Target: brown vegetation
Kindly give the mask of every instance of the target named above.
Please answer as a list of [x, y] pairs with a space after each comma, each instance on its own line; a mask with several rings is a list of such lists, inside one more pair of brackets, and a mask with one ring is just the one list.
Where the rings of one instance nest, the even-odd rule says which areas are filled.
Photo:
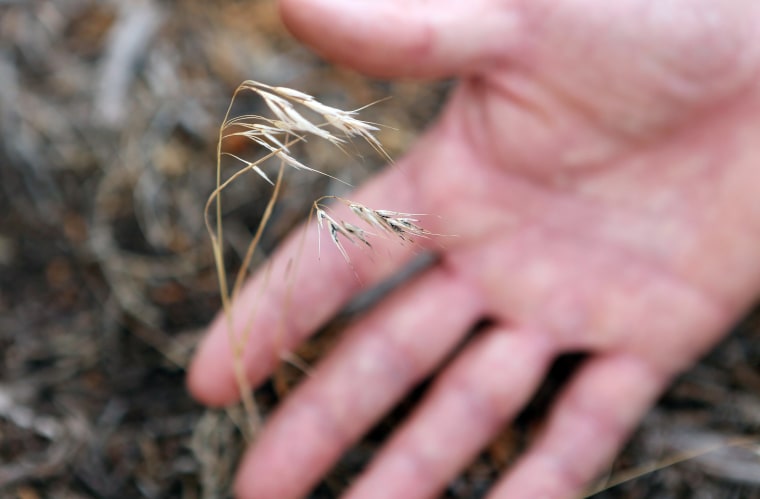
[[[291, 39], [281, 28], [272, 1], [186, 0], [172, 2], [69, 0], [0, 0], [0, 385], [0, 497], [52, 497], [225, 497], [244, 441], [239, 430], [241, 410], [210, 411], [191, 401], [184, 388], [184, 368], [204, 326], [221, 307], [212, 252], [203, 223], [203, 207], [215, 184], [216, 134], [232, 93], [240, 82], [250, 78], [302, 90], [328, 104], [348, 110], [390, 95], [393, 99], [366, 110], [362, 118], [390, 126], [377, 131], [377, 137], [391, 157], [398, 157], [435, 113], [447, 86], [372, 81], [325, 64]], [[699, 365], [680, 378], [649, 416], [610, 474], [656, 463], [697, 450], [718, 447], [714, 452], [643, 476], [597, 497], [728, 497], [760, 498], [760, 446], [728, 446], [738, 437], [760, 438], [760, 325], [755, 313]], [[448, 497], [478, 498], [524, 444], [541, 419], [541, 396], [448, 490]], [[225, 193], [226, 236], [232, 247], [224, 257], [238, 265], [269, 197], [267, 182], [233, 184]], [[325, 176], [304, 174], [284, 183], [285, 194], [259, 246], [266, 253], [311, 209], [311, 202], [322, 194], [342, 192], [342, 185]], [[365, 463], [408, 408], [403, 404], [350, 452], [312, 496], [335, 497]], [[303, 162], [358, 184], [384, 161], [376, 155], [360, 160], [314, 143]], [[300, 376], [295, 368], [285, 365], [257, 395], [263, 412], [271, 410]], [[297, 353], [306, 362], [315, 363], [338, 333], [332, 330], [315, 338]], [[225, 145], [242, 157], [251, 145], [233, 137]], [[571, 358], [555, 368], [554, 382], [561, 381]], [[258, 102], [241, 102], [241, 110], [255, 114]]]

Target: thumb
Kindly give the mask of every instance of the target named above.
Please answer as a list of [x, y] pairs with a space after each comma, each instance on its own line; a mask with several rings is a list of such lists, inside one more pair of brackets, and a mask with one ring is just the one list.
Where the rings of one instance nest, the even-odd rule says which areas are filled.
[[295, 35], [328, 59], [378, 77], [408, 77], [437, 78], [472, 74], [504, 57], [509, 48], [513, 46], [518, 24], [513, 2], [500, 0], [441, 0], [433, 2], [422, 0], [280, 0], [281, 14], [286, 25]]

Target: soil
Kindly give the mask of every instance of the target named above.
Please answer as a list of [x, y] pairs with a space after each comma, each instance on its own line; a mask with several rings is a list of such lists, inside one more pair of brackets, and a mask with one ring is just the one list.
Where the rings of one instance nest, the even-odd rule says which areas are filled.
[[[185, 368], [204, 328], [221, 306], [210, 246], [202, 220], [203, 206], [213, 187], [217, 130], [234, 88], [246, 78], [296, 88], [338, 107], [352, 108], [393, 96], [367, 110], [364, 119], [386, 124], [379, 136], [391, 156], [398, 157], [434, 117], [450, 83], [379, 82], [327, 64], [292, 39], [281, 25], [272, 1], [253, 0], [99, 1], [94, 0], [0, 0], [0, 498], [225, 498], [244, 442], [238, 427], [241, 409], [209, 410], [191, 400], [184, 387]], [[760, 498], [760, 313], [754, 312], [703, 361], [679, 378], [651, 412], [608, 474], [613, 480], [642, 466], [642, 476], [594, 496], [600, 498]], [[484, 493], [536, 431], [548, 399], [581, 358], [570, 356], [558, 362], [541, 396], [445, 491], [445, 498], [478, 498]], [[348, 453], [310, 497], [335, 498], [364, 466], [424, 390], [424, 384]], [[237, 262], [265, 204], [266, 185], [232, 188], [226, 198], [231, 263]], [[304, 216], [315, 194], [340, 188], [326, 177], [288, 181], [285, 201], [278, 207], [262, 247], [265, 253]], [[369, 151], [360, 161], [321, 147], [305, 150], [309, 160], [357, 185], [384, 162]], [[256, 393], [262, 409], [269, 413], [300, 378], [295, 368], [284, 366]], [[335, 328], [315, 337], [298, 352], [307, 363], [317, 362], [340, 332]], [[695, 458], [690, 452], [714, 449]]]

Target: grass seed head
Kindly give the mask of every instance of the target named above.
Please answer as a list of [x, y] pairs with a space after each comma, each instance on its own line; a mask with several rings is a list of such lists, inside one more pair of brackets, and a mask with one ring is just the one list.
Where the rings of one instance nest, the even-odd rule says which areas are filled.
[[[365, 224], [378, 230], [382, 234], [395, 238], [404, 243], [412, 241], [416, 237], [428, 237], [434, 234], [420, 226], [415, 214], [383, 210], [372, 209], [364, 205], [340, 197], [328, 196], [346, 204], [354, 215]], [[353, 244], [360, 242], [371, 248], [369, 237], [377, 234], [368, 231], [363, 228], [348, 222], [336, 220], [326, 211], [326, 207], [320, 203], [324, 197], [314, 203], [319, 229], [323, 230], [326, 223], [333, 242], [348, 262], [347, 254], [339, 239], [339, 235]]]
[[[303, 164], [292, 156], [288, 147], [294, 138], [305, 142], [308, 136], [314, 136], [325, 140], [342, 149], [347, 140], [354, 137], [359, 137], [364, 140], [374, 149], [389, 160], [388, 156], [373, 133], [380, 129], [373, 124], [361, 120], [356, 117], [357, 111], [346, 111], [323, 104], [310, 95], [303, 92], [285, 87], [275, 87], [251, 80], [243, 83], [240, 88], [251, 91], [261, 98], [274, 117], [270, 118], [251, 114], [228, 119], [223, 125], [223, 130], [238, 129], [223, 136], [243, 136], [272, 153], [288, 165], [296, 169], [322, 173]], [[309, 110], [312, 114], [322, 118], [322, 123], [306, 117], [299, 109]]]

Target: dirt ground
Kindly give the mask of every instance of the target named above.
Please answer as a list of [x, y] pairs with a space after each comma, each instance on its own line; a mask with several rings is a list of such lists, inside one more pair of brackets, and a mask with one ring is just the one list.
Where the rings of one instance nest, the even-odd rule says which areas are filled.
[[[179, 0], [162, 2], [105, 0], [0, 0], [0, 498], [225, 498], [242, 446], [238, 409], [214, 412], [195, 403], [184, 390], [184, 368], [198, 339], [220, 304], [210, 246], [202, 221], [203, 204], [213, 187], [217, 130], [234, 88], [246, 78], [297, 88], [336, 106], [352, 108], [392, 95], [367, 111], [366, 119], [390, 125], [379, 136], [391, 155], [397, 158], [434, 115], [449, 85], [376, 82], [324, 63], [290, 38], [280, 24], [272, 0]], [[681, 377], [655, 407], [609, 473], [612, 480], [637, 467], [664, 467], [595, 496], [601, 498], [760, 498], [760, 313], [746, 319], [707, 359]], [[478, 498], [483, 494], [539, 425], [544, 403], [541, 397], [446, 490], [446, 498]], [[346, 455], [311, 497], [336, 498], [368, 460], [412, 403], [414, 395]], [[230, 261], [236, 262], [265, 204], [266, 185], [246, 182], [227, 195], [227, 230], [231, 240]], [[289, 181], [285, 197], [262, 244], [266, 252], [306, 213], [315, 193], [336, 188], [326, 177]], [[362, 162], [325, 149], [311, 148], [307, 159], [357, 185], [383, 163], [369, 154]], [[262, 407], [269, 412], [297, 379], [293, 369], [285, 367], [257, 394]], [[308, 344], [299, 352], [306, 361], [316, 362], [333, 337], [326, 333]], [[578, 359], [566, 358], [557, 365], [551, 382], [558, 383]], [[673, 465], [667, 460], [710, 448], [715, 451]], [[754, 439], [753, 445], [731, 446], [738, 439]]]

